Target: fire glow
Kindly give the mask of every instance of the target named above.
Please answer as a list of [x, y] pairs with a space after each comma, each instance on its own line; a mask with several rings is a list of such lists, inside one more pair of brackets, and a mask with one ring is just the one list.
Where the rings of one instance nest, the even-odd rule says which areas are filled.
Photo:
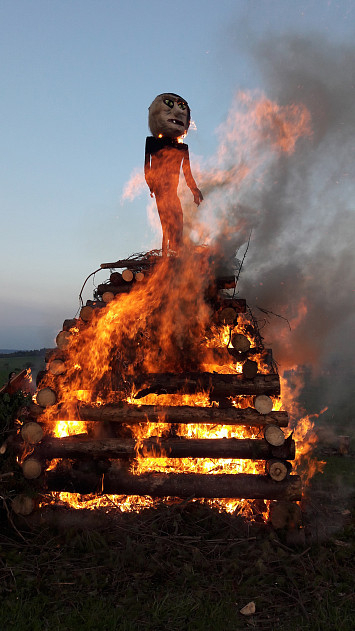
[[[248, 341], [247, 349], [259, 375], [275, 375], [275, 365], [268, 362], [257, 327], [251, 316], [240, 314], [232, 322], [224, 321], [211, 308], [208, 292], [214, 281], [214, 262], [219, 253], [212, 248], [196, 247], [188, 243], [176, 257], [157, 257], [157, 262], [143, 280], [134, 284], [129, 294], [121, 293], [101, 307], [93, 309], [90, 318], [77, 320], [66, 332], [65, 369], [62, 374], [54, 374], [49, 367], [41, 386], [56, 391], [56, 405], [48, 406], [41, 419], [47, 433], [57, 437], [79, 435], [96, 436], [96, 423], [83, 422], [78, 411], [78, 403], [87, 403], [98, 408], [103, 404], [118, 404], [124, 406], [161, 406], [218, 409], [222, 400], [213, 398], [209, 389], [202, 386], [193, 393], [182, 386], [179, 393], [154, 392], [140, 382], [141, 375], [173, 373], [183, 376], [192, 372], [214, 375], [242, 375], [245, 365], [245, 351], [234, 348], [233, 341], [238, 335]], [[260, 148], [263, 141], [271, 152], [291, 154], [299, 137], [311, 135], [308, 111], [301, 106], [280, 107], [266, 99], [245, 94], [239, 96], [243, 109], [226, 123], [221, 144], [213, 174], [205, 174], [210, 181], [227, 182], [236, 177], [245, 187], [252, 177], [256, 181], [261, 178], [262, 163], [270, 159]], [[265, 461], [256, 459], [170, 457], [161, 452], [165, 437], [172, 435], [184, 439], [262, 439], [261, 427], [204, 423], [169, 423], [163, 415], [154, 422], [144, 421], [130, 425], [121, 424], [121, 430], [135, 440], [135, 453], [129, 464], [130, 475], [137, 476], [149, 473], [252, 474], [264, 474]], [[174, 498], [157, 499], [147, 496], [105, 494], [99, 491], [94, 497], [65, 492], [52, 492], [52, 502], [64, 502], [74, 508], [115, 507], [122, 511], [138, 511], [161, 502], [173, 502]], [[244, 135], [250, 148], [247, 164], [233, 171], [223, 172], [218, 166], [237, 136]], [[241, 513], [249, 518], [254, 517], [252, 500], [215, 498], [203, 500], [219, 510]], [[253, 407], [254, 396], [243, 395], [229, 398], [230, 408], [245, 409]], [[310, 433], [313, 421], [306, 419], [304, 429], [296, 428], [302, 438]], [[273, 396], [273, 411], [284, 410], [282, 398]], [[266, 518], [270, 501], [259, 502], [259, 511]], [[132, 192], [142, 180], [136, 176], [127, 188]], [[297, 443], [298, 459], [303, 450], [309, 451], [309, 446]], [[254, 152], [261, 157], [252, 166], [249, 159]], [[57, 460], [52, 459], [46, 471], [56, 468]], [[57, 418], [63, 408], [66, 412], [65, 418]], [[154, 439], [158, 448], [154, 454]], [[227, 289], [224, 295], [231, 297]]]

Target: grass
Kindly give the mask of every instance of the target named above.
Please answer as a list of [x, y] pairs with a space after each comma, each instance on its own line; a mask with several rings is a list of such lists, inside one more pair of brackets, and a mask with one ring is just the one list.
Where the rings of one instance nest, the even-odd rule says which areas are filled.
[[[90, 518], [75, 527], [61, 515], [56, 526], [43, 526], [27, 533], [22, 525], [20, 536], [2, 516], [0, 587], [1, 592], [0, 618], [3, 629], [21, 631], [113, 631], [181, 631], [221, 631], [245, 629], [298, 631], [302, 629], [349, 631], [353, 629], [354, 603], [353, 563], [354, 559], [354, 520], [320, 541], [314, 539], [305, 546], [292, 547], [283, 535], [262, 524], [248, 524], [238, 517], [218, 513], [204, 505], [192, 504], [147, 510], [140, 514], [121, 514], [103, 519], [101, 528], [90, 528]], [[247, 618], [240, 615], [240, 609], [250, 601], [256, 603], [256, 614]], [[311, 530], [313, 516], [311, 512], [306, 519]], [[328, 488], [332, 478], [330, 472], [326, 484]]]

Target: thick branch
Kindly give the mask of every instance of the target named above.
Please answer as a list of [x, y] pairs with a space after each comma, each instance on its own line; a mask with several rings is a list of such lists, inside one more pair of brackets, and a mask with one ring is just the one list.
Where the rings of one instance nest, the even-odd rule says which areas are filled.
[[211, 398], [215, 397], [220, 398], [241, 395], [259, 395], [263, 394], [276, 395], [280, 394], [280, 387], [279, 376], [275, 374], [262, 374], [258, 375], [253, 379], [245, 379], [243, 375], [237, 374], [197, 373], [183, 373], [179, 374], [165, 373], [143, 375], [135, 378], [134, 385], [137, 392], [135, 398], [139, 399], [151, 393], [159, 394], [183, 392], [186, 393], [192, 393], [200, 391], [211, 391]]
[[293, 475], [281, 482], [275, 482], [266, 476], [249, 474], [168, 474], [154, 473], [143, 475], [132, 475], [121, 469], [112, 468], [103, 475], [93, 474], [87, 474], [71, 468], [57, 468], [46, 473], [45, 480], [49, 491], [64, 491], [85, 494], [100, 492], [112, 494], [137, 495], [148, 495], [153, 497], [212, 498], [228, 498], [300, 500], [302, 491], [300, 476]]
[[213, 458], [264, 460], [273, 458], [277, 455], [286, 459], [293, 459], [295, 454], [295, 446], [294, 441], [287, 444], [280, 455], [280, 448], [273, 448], [263, 439], [238, 439], [234, 438], [212, 439], [188, 439], [180, 437], [161, 439], [155, 436], [142, 440], [138, 445], [134, 439], [111, 438], [98, 440], [90, 438], [86, 435], [61, 438], [45, 438], [40, 444], [35, 447], [33, 454], [37, 459], [72, 458], [82, 457], [88, 455], [92, 457], [127, 458], [136, 456], [137, 451], [141, 456], [160, 458], [166, 457], [173, 458]]
[[[54, 421], [65, 418], [73, 420], [77, 419], [88, 422], [112, 422], [132, 424], [148, 422], [160, 422], [184, 424], [196, 424], [200, 423], [209, 424], [253, 426], [265, 426], [272, 424], [287, 428], [288, 422], [288, 414], [284, 411], [273, 411], [266, 415], [261, 414], [252, 408], [243, 409], [234, 407], [225, 408], [215, 407], [175, 406], [130, 405], [108, 404], [98, 405], [82, 403], [76, 404], [72, 403], [67, 412], [64, 406], [59, 406], [51, 418]], [[32, 404], [29, 411], [32, 418], [38, 418], [43, 412], [43, 408]], [[76, 411], [73, 417], [73, 410]]]

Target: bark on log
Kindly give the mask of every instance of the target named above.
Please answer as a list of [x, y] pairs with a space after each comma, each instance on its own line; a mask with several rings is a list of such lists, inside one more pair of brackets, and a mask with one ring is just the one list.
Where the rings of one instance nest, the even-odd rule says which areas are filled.
[[109, 263], [102, 263], [100, 266], [101, 269], [106, 269], [127, 268], [133, 270], [138, 270], [154, 266], [157, 262], [161, 260], [161, 256], [155, 256], [153, 257], [139, 260], [129, 259], [119, 260], [115, 262]]
[[63, 330], [68, 331], [73, 328], [78, 326], [78, 320], [75, 318], [71, 318], [73, 319], [68, 319], [64, 320], [62, 328]]
[[219, 321], [223, 324], [227, 325], [231, 325], [235, 322], [237, 315], [237, 313], [235, 309], [231, 307], [226, 307], [221, 310], [219, 314], [218, 313]]
[[[137, 452], [142, 456], [157, 458], [208, 458], [262, 460], [271, 459], [275, 456], [273, 449], [264, 439], [238, 439], [234, 438], [212, 439], [188, 439], [180, 437], [162, 439], [156, 435], [140, 441], [138, 446], [134, 439], [109, 438], [105, 439], [93, 439], [85, 435], [60, 438], [45, 438], [40, 444], [36, 446], [33, 454], [37, 459], [70, 458], [79, 458], [84, 456], [114, 458], [133, 458]], [[285, 458], [290, 459], [294, 457], [294, 445], [289, 444]]]
[[64, 350], [60, 350], [60, 349], [56, 347], [57, 348], [47, 349], [47, 350], [45, 354], [45, 361], [47, 364], [56, 359], [61, 359], [59, 360], [65, 361], [66, 357], [66, 354]]
[[253, 360], [247, 359], [244, 363], [242, 368], [243, 376], [247, 379], [251, 379], [255, 378], [258, 372], [258, 366], [257, 362]]
[[134, 385], [137, 392], [134, 398], [139, 399], [151, 393], [159, 394], [183, 392], [186, 393], [192, 393], [202, 391], [210, 391], [211, 398], [215, 397], [220, 398], [241, 395], [246, 395], [271, 394], [276, 395], [280, 393], [280, 387], [279, 376], [275, 374], [261, 374], [252, 379], [245, 380], [241, 374], [195, 373], [183, 373], [179, 374], [167, 373], [152, 373], [135, 378]]
[[123, 285], [124, 285], [124, 280], [123, 282], [122, 274], [118, 272], [112, 272], [110, 276], [110, 283], [116, 286]]
[[221, 297], [219, 301], [221, 306], [224, 308], [232, 308], [238, 313], [245, 313], [246, 311], [246, 299], [236, 298]]
[[266, 476], [249, 474], [170, 474], [152, 473], [144, 475], [132, 475], [121, 469], [112, 468], [103, 475], [91, 474], [84, 474], [71, 468], [58, 467], [46, 473], [45, 482], [49, 491], [64, 491], [85, 494], [100, 492], [111, 494], [138, 495], [148, 495], [153, 497], [210, 498], [271, 499], [300, 500], [302, 491], [300, 476], [294, 475], [279, 483], [275, 482]]
[[[81, 403], [77, 404], [73, 403], [67, 410], [76, 410], [75, 418], [88, 422], [113, 422], [131, 424], [150, 422], [160, 422], [184, 424], [196, 424], [200, 423], [218, 425], [265, 426], [272, 424], [287, 428], [288, 422], [288, 414], [284, 411], [274, 411], [267, 415], [262, 415], [252, 408], [243, 409], [234, 407], [225, 408], [217, 407], [172, 406], [132, 405], [106, 404], [98, 406], [93, 404]], [[64, 418], [73, 418], [73, 414], [67, 413], [64, 406], [60, 406], [58, 410], [52, 417], [53, 422]], [[30, 416], [37, 418], [44, 412], [41, 407], [32, 404], [29, 409]]]

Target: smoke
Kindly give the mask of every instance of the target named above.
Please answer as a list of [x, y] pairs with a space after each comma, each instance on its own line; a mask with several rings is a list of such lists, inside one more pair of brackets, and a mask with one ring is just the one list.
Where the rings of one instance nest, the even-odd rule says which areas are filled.
[[[350, 388], [342, 388], [341, 371], [354, 371], [355, 253], [352, 242], [355, 231], [354, 195], [355, 114], [354, 101], [355, 69], [355, 46], [336, 44], [318, 35], [307, 38], [289, 34], [282, 36], [276, 34], [265, 39], [248, 40], [248, 54], [259, 69], [261, 89], [236, 93], [225, 121], [217, 130], [219, 144], [217, 152], [202, 164], [192, 163], [195, 178], [204, 195], [204, 201], [197, 211], [185, 186], [179, 193], [183, 203], [186, 233], [194, 242], [209, 242], [231, 269], [236, 255], [242, 259], [243, 249], [251, 232], [250, 245], [238, 284], [239, 295], [246, 298], [261, 326], [266, 346], [270, 344], [282, 371], [305, 364], [312, 366], [314, 373], [331, 370], [337, 361], [338, 378], [327, 383], [327, 405], [330, 399], [343, 404]], [[265, 310], [278, 314], [283, 318], [265, 315]]]
[[[250, 52], [261, 73], [265, 94], [247, 93], [237, 94], [226, 122], [220, 128], [220, 148], [214, 160], [218, 167], [215, 171], [219, 176], [218, 186], [214, 186], [210, 167], [201, 168], [201, 177], [207, 183], [207, 207], [217, 228], [214, 238], [228, 259], [252, 231], [252, 239], [238, 287], [239, 293], [254, 307], [261, 307], [281, 315], [290, 321], [291, 332], [286, 322], [274, 317], [266, 318], [269, 323], [262, 332], [273, 346], [275, 356], [284, 369], [303, 364], [309, 364], [318, 369], [341, 357], [353, 367], [354, 346], [353, 335], [354, 320], [355, 256], [352, 240], [355, 233], [354, 194], [355, 110], [354, 105], [355, 47], [332, 44], [316, 35], [310, 40], [295, 36], [275, 37], [255, 42]], [[203, 182], [197, 178], [204, 193]]]

